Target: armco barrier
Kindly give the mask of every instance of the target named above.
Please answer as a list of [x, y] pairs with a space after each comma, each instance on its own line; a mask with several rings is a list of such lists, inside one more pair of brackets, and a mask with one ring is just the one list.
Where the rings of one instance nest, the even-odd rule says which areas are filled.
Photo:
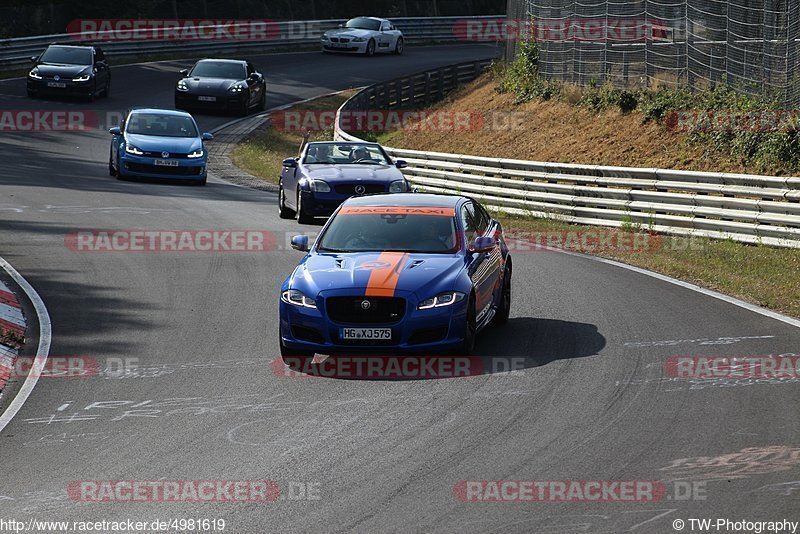
[[[392, 157], [405, 159], [409, 165], [404, 174], [424, 191], [468, 194], [488, 205], [510, 213], [553, 218], [568, 222], [616, 227], [631, 225], [667, 234], [694, 235], [800, 249], [800, 178], [639, 168], [553, 163], [387, 148]], [[433, 102], [460, 83], [473, 79], [488, 62], [476, 62], [437, 69], [367, 87], [343, 104], [339, 111], [383, 110]], [[355, 141], [360, 139], [342, 130], [338, 115], [334, 134], [336, 139]]]
[[[319, 47], [321, 32], [337, 28], [347, 20], [337, 20], [293, 21], [276, 21], [270, 24], [268, 34], [273, 37], [261, 41], [235, 40], [154, 40], [136, 40], [122, 41], [101, 39], [94, 41], [101, 46], [108, 57], [141, 56], [172, 53], [223, 54], [266, 52], [291, 49]], [[463, 21], [467, 16], [454, 17], [407, 18], [391, 18], [392, 22], [403, 32], [406, 44], [443, 43], [459, 41], [454, 28], [458, 21]], [[39, 55], [49, 43], [58, 42], [79, 44], [81, 34], [60, 34], [0, 40], [0, 71], [28, 67], [32, 56]], [[493, 20], [502, 21], [502, 16], [476, 16], [469, 19]], [[208, 28], [217, 28], [222, 26], [209, 25]]]

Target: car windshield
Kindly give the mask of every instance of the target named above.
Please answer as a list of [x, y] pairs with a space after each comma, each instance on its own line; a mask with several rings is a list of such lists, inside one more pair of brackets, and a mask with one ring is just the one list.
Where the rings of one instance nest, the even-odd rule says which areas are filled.
[[62, 47], [51, 46], [43, 53], [39, 60], [40, 62], [54, 64], [79, 65], [92, 65], [92, 50], [88, 48]]
[[346, 28], [358, 29], [362, 29], [376, 31], [380, 30], [381, 23], [380, 21], [372, 19], [365, 17], [358, 17], [349, 20], [346, 24]]
[[303, 160], [303, 164], [338, 164], [389, 165], [389, 160], [379, 145], [375, 144], [341, 143], [310, 143], [307, 148]]
[[230, 79], [242, 80], [246, 79], [246, 70], [245, 66], [239, 63], [235, 63], [218, 61], [200, 61], [194, 66], [189, 75], [193, 77], [223, 78]]
[[458, 242], [453, 208], [433, 207], [395, 207], [343, 206], [333, 219], [320, 240], [318, 248], [318, 252], [335, 252], [339, 253], [377, 251], [391, 251], [417, 253], [456, 253]]
[[189, 116], [182, 115], [151, 113], [134, 113], [129, 118], [125, 127], [127, 133], [135, 134], [170, 137], [198, 137], [197, 130], [193, 121]]

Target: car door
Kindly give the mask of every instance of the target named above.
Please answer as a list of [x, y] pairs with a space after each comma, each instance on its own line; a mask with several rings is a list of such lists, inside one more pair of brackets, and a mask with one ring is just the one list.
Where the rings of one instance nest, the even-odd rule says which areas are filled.
[[[494, 288], [497, 278], [497, 270], [494, 251], [479, 253], [469, 253], [467, 270], [476, 292], [476, 321], [481, 321], [490, 308], [493, 301]], [[487, 235], [489, 228], [489, 219], [483, 210], [472, 201], [468, 201], [461, 206], [460, 213], [461, 221], [468, 250], [476, 238]]]
[[95, 46], [94, 59], [94, 66], [95, 72], [96, 88], [104, 91], [109, 82], [110, 72], [105, 55], [101, 48]]
[[390, 46], [392, 42], [392, 38], [391, 25], [388, 21], [384, 21], [381, 23], [380, 32], [378, 38], [378, 47], [380, 51], [386, 51], [390, 50]]
[[265, 89], [265, 84], [263, 83], [263, 76], [257, 72], [254, 66], [249, 61], [247, 65], [248, 83], [250, 87], [252, 96], [251, 103], [254, 104], [260, 102]]
[[395, 49], [397, 41], [401, 36], [401, 33], [396, 27], [393, 23], [389, 22], [390, 45], [389, 48], [392, 52]]
[[297, 185], [302, 175], [300, 163], [302, 156], [298, 161], [296, 167], [292, 168], [284, 166], [281, 172], [281, 180], [284, 191], [286, 205], [296, 209], [296, 203]]
[[124, 137], [125, 128], [127, 120], [128, 114], [127, 112], [122, 118], [119, 125], [121, 132], [119, 135], [112, 136], [111, 145], [111, 159], [115, 167], [119, 170], [119, 148], [122, 141]]

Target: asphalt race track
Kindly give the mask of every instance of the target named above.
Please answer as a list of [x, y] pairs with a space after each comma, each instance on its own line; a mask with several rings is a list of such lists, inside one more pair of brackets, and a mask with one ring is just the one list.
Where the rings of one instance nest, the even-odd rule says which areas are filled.
[[[228, 532], [672, 532], [675, 519], [800, 520], [800, 382], [789, 380], [668, 380], [662, 366], [670, 356], [758, 356], [800, 353], [800, 330], [794, 326], [664, 281], [587, 258], [552, 252], [517, 252], [514, 256], [514, 297], [509, 324], [484, 331], [476, 349], [490, 371], [496, 361], [522, 362], [520, 371], [440, 380], [352, 380], [283, 377], [270, 362], [278, 357], [278, 287], [302, 255], [283, 247], [287, 236], [320, 229], [277, 218], [276, 195], [231, 185], [211, 177], [207, 187], [117, 181], [106, 173], [110, 137], [104, 131], [0, 133], [0, 253], [34, 286], [47, 305], [53, 324], [52, 356], [86, 356], [104, 362], [133, 357], [136, 369], [86, 378], [42, 378], [20, 412], [0, 436], [0, 516], [14, 519], [91, 520], [225, 518]], [[481, 46], [410, 47], [402, 57], [358, 58], [306, 53], [251, 58], [268, 80], [268, 107], [429, 68], [494, 55], [496, 48]], [[65, 245], [68, 233], [91, 229], [265, 230], [276, 235], [279, 247], [267, 253], [126, 253], [74, 252]], [[272, 503], [76, 502], [66, 492], [72, 480], [272, 480], [293, 492]], [[655, 502], [462, 502], [456, 489], [461, 480], [664, 481], [668, 494]], [[23, 80], [0, 81], [0, 109], [95, 109], [102, 113], [137, 105], [171, 106], [175, 72], [192, 62], [178, 61], [114, 68], [112, 97], [90, 104], [26, 99]], [[199, 115], [198, 120], [206, 132], [232, 117]]]

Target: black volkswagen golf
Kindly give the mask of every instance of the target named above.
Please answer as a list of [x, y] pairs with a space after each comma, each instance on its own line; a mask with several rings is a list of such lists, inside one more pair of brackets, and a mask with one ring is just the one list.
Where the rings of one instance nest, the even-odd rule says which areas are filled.
[[247, 115], [251, 109], [264, 110], [266, 100], [266, 84], [263, 75], [255, 70], [254, 66], [249, 61], [221, 59], [204, 59], [197, 62], [191, 70], [180, 70], [182, 77], [177, 83], [175, 90], [175, 108], [186, 110], [201, 108], [222, 111], [233, 111], [241, 115]]
[[41, 55], [30, 58], [35, 63], [27, 78], [27, 93], [30, 98], [44, 95], [82, 97], [91, 101], [99, 95], [108, 97], [111, 86], [111, 76], [109, 67], [102, 49], [96, 46], [77, 46], [52, 44]]

